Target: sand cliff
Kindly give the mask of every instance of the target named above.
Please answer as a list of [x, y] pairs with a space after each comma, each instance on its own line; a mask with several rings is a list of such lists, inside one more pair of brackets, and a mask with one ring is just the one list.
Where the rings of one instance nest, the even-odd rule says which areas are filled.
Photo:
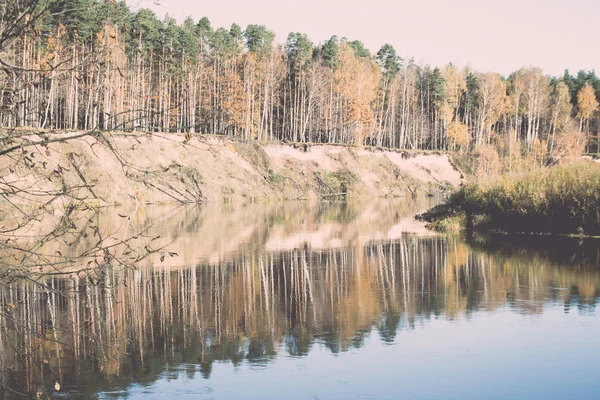
[[[51, 142], [56, 138], [67, 138], [78, 133], [54, 133], [43, 136], [29, 136], [29, 140], [38, 142], [0, 157], [0, 170], [2, 178], [14, 186], [42, 192], [47, 190], [58, 191], [63, 187], [76, 187], [81, 196], [101, 205], [136, 203], [207, 202], [241, 199], [295, 199], [328, 198], [344, 195], [350, 198], [381, 197], [397, 197], [428, 193], [459, 184], [462, 178], [461, 173], [454, 168], [447, 155], [440, 153], [414, 153], [376, 148], [365, 148], [330, 145], [298, 145], [275, 143], [241, 142], [218, 136], [199, 136], [186, 142], [181, 135], [136, 133], [87, 136], [60, 142]], [[34, 198], [25, 192], [19, 201], [35, 200], [39, 202], [43, 196]]]

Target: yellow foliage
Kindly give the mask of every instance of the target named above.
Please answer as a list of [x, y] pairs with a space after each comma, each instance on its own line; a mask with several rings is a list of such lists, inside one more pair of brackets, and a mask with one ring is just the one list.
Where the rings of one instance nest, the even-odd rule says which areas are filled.
[[238, 74], [234, 72], [228, 71], [219, 77], [221, 87], [223, 88], [223, 107], [229, 119], [229, 125], [233, 127], [243, 127], [245, 120], [244, 118], [248, 110], [248, 95], [244, 89], [243, 84]]
[[570, 131], [559, 135], [556, 137], [554, 147], [551, 155], [554, 160], [564, 160], [577, 158], [583, 153], [585, 145], [584, 135], [576, 131]]
[[380, 68], [374, 60], [356, 58], [352, 49], [347, 44], [342, 43], [340, 49], [340, 66], [335, 72], [334, 78], [335, 82], [335, 90], [339, 92], [347, 105], [345, 112], [347, 121], [354, 135], [354, 139], [356, 143], [360, 143], [364, 137], [372, 131], [375, 118], [373, 111], [373, 105], [377, 101], [381, 74]]
[[[506, 110], [510, 103], [506, 93], [506, 83], [499, 74], [490, 72], [482, 74], [478, 77], [478, 90], [480, 98], [480, 106], [483, 119], [484, 133], [490, 134], [492, 126], [497, 122], [500, 117]], [[479, 136], [478, 143], [483, 139]]]
[[452, 121], [448, 126], [448, 131], [447, 133], [449, 141], [452, 146], [457, 146], [461, 148], [466, 148], [469, 143], [469, 135], [468, 131], [467, 126], [459, 121]]
[[501, 137], [497, 140], [498, 152], [501, 160], [502, 170], [504, 172], [519, 172], [523, 170], [522, 145], [516, 134], [515, 130], [511, 130], [507, 135]]
[[531, 148], [528, 156], [528, 160], [530, 164], [531, 168], [537, 168], [542, 167], [546, 164], [547, 150], [547, 142], [540, 140], [534, 140], [531, 146]]
[[572, 106], [570, 100], [570, 94], [568, 86], [562, 81], [557, 84], [556, 94], [553, 98], [552, 112], [555, 120], [554, 122], [556, 130], [561, 130], [566, 125], [568, 117], [571, 115]]
[[442, 72], [444, 79], [445, 92], [447, 96], [447, 103], [451, 109], [457, 108], [461, 97], [466, 90], [466, 79], [463, 73], [460, 72], [456, 67], [452, 65], [446, 66]]
[[598, 109], [599, 105], [593, 89], [587, 82], [583, 88], [578, 92], [577, 98], [578, 112], [577, 117], [585, 120], [591, 118]]
[[483, 174], [490, 175], [497, 174], [500, 170], [500, 159], [498, 154], [494, 146], [489, 144], [485, 144], [478, 147], [476, 154], [476, 169], [478, 174]]

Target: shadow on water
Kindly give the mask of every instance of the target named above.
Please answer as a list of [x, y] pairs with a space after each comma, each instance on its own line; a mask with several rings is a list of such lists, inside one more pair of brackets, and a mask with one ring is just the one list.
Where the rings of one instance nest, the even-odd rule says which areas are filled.
[[[255, 208], [255, 213], [234, 210], [208, 211], [196, 208], [184, 208], [166, 218], [161, 229], [180, 256], [133, 270], [99, 270], [93, 275], [46, 278], [41, 282], [22, 281], [0, 287], [0, 395], [7, 398], [53, 392], [54, 384], [60, 381], [61, 391], [87, 398], [104, 391], [119, 393], [133, 384], [148, 385], [165, 376], [175, 380], [182, 369], [190, 379], [198, 374], [209, 380], [216, 362], [227, 362], [236, 367], [275, 368], [273, 361], [286, 356], [305, 357], [318, 345], [335, 354], [362, 347], [373, 331], [382, 343], [393, 343], [399, 333], [438, 319], [452, 321], [474, 318], [475, 313], [506, 309], [522, 314], [540, 315], [548, 304], [562, 304], [566, 313], [574, 308], [583, 313], [594, 309], [600, 293], [599, 250], [595, 243], [566, 238], [519, 238], [499, 237], [470, 244], [448, 236], [415, 234], [410, 222], [419, 205], [380, 203], [376, 205], [321, 204], [312, 206], [300, 203]], [[137, 224], [151, 219], [147, 213]]]
[[600, 238], [583, 238], [553, 235], [513, 235], [491, 234], [489, 235], [477, 235], [468, 243], [475, 249], [481, 250], [501, 257], [521, 257], [525, 259], [555, 264], [555, 265], [576, 267], [587, 266], [591, 267], [600, 266]]

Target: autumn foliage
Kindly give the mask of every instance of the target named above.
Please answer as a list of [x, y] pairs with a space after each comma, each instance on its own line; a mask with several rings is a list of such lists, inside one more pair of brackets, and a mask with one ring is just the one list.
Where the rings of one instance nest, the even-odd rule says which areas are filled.
[[[540, 68], [522, 68], [506, 77], [494, 72], [483, 73], [449, 64], [439, 68], [401, 58], [389, 43], [373, 54], [359, 41], [334, 36], [318, 45], [305, 34], [293, 31], [283, 43], [264, 25], [249, 25], [244, 29], [234, 23], [229, 29], [212, 27], [207, 17], [197, 21], [188, 18], [179, 24], [171, 17], [160, 20], [148, 8], [133, 12], [124, 2], [103, 2], [96, 0], [74, 0], [67, 10], [55, 0], [49, 0], [29, 28], [1, 49], [0, 57], [5, 67], [0, 72], [0, 126], [9, 128], [18, 127], [76, 130], [135, 130], [159, 132], [220, 134], [245, 139], [335, 143], [479, 154], [481, 168], [514, 171], [529, 165], [550, 165], [562, 156], [571, 142], [583, 145], [584, 152], [598, 152], [600, 79], [592, 72], [581, 71], [575, 76], [549, 77]], [[496, 152], [501, 166], [493, 166]]]

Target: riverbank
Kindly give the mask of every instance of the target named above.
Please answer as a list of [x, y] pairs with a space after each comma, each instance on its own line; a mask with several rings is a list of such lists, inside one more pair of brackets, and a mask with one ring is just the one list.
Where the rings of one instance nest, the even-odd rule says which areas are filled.
[[0, 170], [5, 180], [15, 187], [37, 189], [35, 198], [26, 192], [17, 200], [23, 204], [44, 202], [44, 193], [55, 193], [65, 187], [74, 188], [91, 203], [102, 205], [137, 203], [151, 204], [162, 203], [192, 203], [268, 199], [308, 199], [398, 197], [428, 194], [458, 186], [462, 180], [462, 175], [452, 164], [447, 155], [439, 152], [432, 153], [397, 151], [380, 148], [366, 148], [330, 145], [302, 145], [235, 141], [221, 136], [196, 136], [187, 142], [182, 134], [106, 133], [84, 136], [79, 132], [65, 133], [47, 133], [42, 136], [34, 135], [12, 140], [12, 146], [18, 145], [20, 141], [28, 146], [14, 152], [27, 159], [25, 163], [14, 163], [14, 157], [0, 156]]
[[430, 228], [443, 231], [455, 231], [463, 229], [469, 229], [515, 233], [548, 233], [590, 235], [600, 235], [600, 164], [589, 160], [580, 160], [519, 175], [511, 175], [475, 180], [463, 186], [445, 202], [417, 217], [429, 223]]

